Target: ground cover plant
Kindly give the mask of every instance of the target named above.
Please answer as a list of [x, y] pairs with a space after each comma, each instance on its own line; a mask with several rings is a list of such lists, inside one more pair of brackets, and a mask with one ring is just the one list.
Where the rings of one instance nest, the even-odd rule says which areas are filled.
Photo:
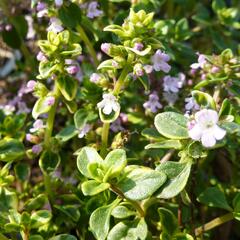
[[240, 31], [240, 2], [236, 0], [188, 0], [101, 0], [97, 1], [71, 0], [0, 0], [0, 7], [0, 185], [0, 240], [12, 239], [33, 240], [149, 240], [153, 239], [170, 240], [240, 240], [240, 114]]

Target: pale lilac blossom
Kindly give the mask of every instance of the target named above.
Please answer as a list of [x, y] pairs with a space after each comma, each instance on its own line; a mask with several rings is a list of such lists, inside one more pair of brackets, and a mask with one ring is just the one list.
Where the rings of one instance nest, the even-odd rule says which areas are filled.
[[104, 53], [109, 54], [110, 49], [111, 45], [110, 43], [102, 43], [101, 45], [101, 49]]
[[140, 42], [138, 42], [134, 44], [134, 49], [140, 51], [144, 48], [144, 45]]
[[37, 155], [42, 152], [43, 149], [41, 145], [39, 144], [35, 145], [32, 147], [32, 152]]
[[34, 91], [35, 87], [37, 83], [37, 82], [33, 80], [29, 80], [31, 81], [28, 81], [26, 86], [25, 93], [28, 93]]
[[53, 96], [48, 96], [45, 101], [45, 105], [48, 106], [53, 106], [55, 102], [55, 97]]
[[38, 132], [40, 130], [45, 128], [45, 125], [44, 125], [42, 120], [41, 119], [37, 119], [33, 124], [33, 125], [32, 129], [31, 127], [29, 131], [32, 133]]
[[192, 65], [190, 67], [193, 69], [198, 69], [201, 68], [202, 70], [207, 61], [206, 62], [206, 58], [205, 55], [201, 54], [199, 54], [198, 61], [197, 63], [190, 64]]
[[10, 104], [5, 104], [7, 105], [0, 105], [0, 109], [4, 112], [5, 115], [11, 115], [16, 109], [14, 105]]
[[152, 72], [153, 70], [153, 66], [151, 65], [145, 65], [143, 68], [147, 74], [153, 73]]
[[97, 83], [101, 80], [101, 76], [99, 74], [95, 73], [93, 73], [92, 75], [91, 73], [90, 80], [90, 81], [96, 84]]
[[219, 120], [217, 112], [213, 110], [208, 109], [205, 109], [201, 110], [195, 114], [195, 121], [194, 125], [192, 122], [191, 126], [188, 131], [190, 138], [197, 141], [201, 141], [202, 145], [205, 147], [213, 147], [216, 143], [217, 140], [219, 140], [223, 139], [226, 134], [226, 131], [218, 126], [218, 120]]
[[111, 122], [110, 129], [114, 132], [119, 132], [124, 130], [124, 128], [122, 127], [120, 118], [117, 118], [116, 121], [115, 120], [112, 124]]
[[159, 98], [156, 92], [153, 92], [153, 93], [149, 95], [149, 100], [143, 104], [143, 106], [146, 110], [150, 110], [152, 113], [156, 113], [158, 110], [159, 109], [163, 108], [162, 107], [161, 103], [159, 102]]
[[170, 106], [174, 105], [178, 98], [178, 94], [177, 93], [169, 92], [164, 92], [163, 95], [164, 98]]
[[82, 127], [84, 128], [78, 129], [78, 136], [79, 138], [83, 138], [91, 129], [91, 125], [90, 124], [86, 124]]
[[27, 22], [28, 26], [28, 31], [26, 37], [26, 39], [32, 39], [34, 38], [36, 33], [33, 26], [33, 20], [32, 16], [28, 15], [26, 15], [25, 18]]
[[185, 104], [186, 102], [185, 107], [185, 108], [187, 111], [198, 110], [200, 109], [200, 106], [198, 105], [193, 97], [187, 97], [189, 98], [185, 98]]
[[185, 81], [185, 75], [181, 73], [181, 74], [178, 75], [178, 77], [173, 77], [169, 75], [165, 76], [163, 79], [163, 87], [165, 92], [171, 92], [175, 93], [179, 92], [179, 89], [182, 88]]
[[75, 74], [79, 71], [79, 67], [76, 65], [71, 65], [67, 67], [66, 66], [66, 70], [69, 74], [73, 75]]
[[46, 61], [47, 59], [47, 58], [44, 54], [43, 52], [39, 51], [36, 57], [38, 61]]
[[116, 112], [120, 111], [120, 105], [117, 101], [116, 97], [112, 94], [110, 93], [106, 93], [104, 94], [103, 95], [103, 100], [97, 104], [97, 107], [100, 109], [102, 109], [102, 112], [107, 115], [109, 115], [113, 112], [112, 111]]
[[169, 55], [168, 55], [160, 50], [157, 50], [155, 54], [153, 55], [152, 59], [153, 67], [155, 71], [162, 71], [166, 73], [170, 72], [171, 66], [167, 63], [170, 59]]
[[60, 20], [61, 19], [55, 18], [57, 17], [52, 17], [50, 20], [50, 24], [48, 28], [47, 29], [48, 32], [51, 31], [55, 33], [58, 33], [64, 30], [63, 26], [62, 28], [62, 24]]
[[57, 7], [61, 7], [63, 3], [63, 0], [55, 0], [55, 4]]
[[96, 1], [92, 1], [94, 2], [89, 3], [87, 10], [87, 17], [91, 19], [94, 19], [92, 18], [97, 17], [103, 14], [103, 11], [99, 10], [98, 7], [98, 3]]

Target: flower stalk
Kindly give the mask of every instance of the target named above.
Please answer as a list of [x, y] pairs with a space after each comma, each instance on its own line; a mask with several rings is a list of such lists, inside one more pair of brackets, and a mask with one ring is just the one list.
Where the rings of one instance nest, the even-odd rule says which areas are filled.
[[195, 236], [199, 236], [199, 235], [203, 234], [204, 231], [207, 231], [219, 226], [227, 222], [232, 220], [233, 218], [234, 220], [234, 217], [232, 213], [228, 213], [224, 215], [216, 218], [205, 224], [200, 227], [196, 228], [195, 231]]
[[[103, 123], [102, 131], [102, 135], [101, 137], [102, 141], [101, 152], [100, 151], [101, 156], [105, 157], [107, 152], [108, 140], [109, 133], [110, 123], [104, 122], [106, 123]], [[124, 81], [126, 78], [128, 74], [129, 69], [127, 65], [122, 71], [119, 77], [119, 78], [116, 83], [113, 90], [113, 95], [118, 96], [120, 92], [123, 85], [124, 85]]]
[[98, 61], [96, 52], [93, 47], [91, 42], [90, 41], [83, 28], [79, 25], [77, 26], [77, 30], [81, 38], [85, 44], [88, 49], [89, 52], [93, 59], [94, 65], [97, 67], [99, 65], [99, 61]]

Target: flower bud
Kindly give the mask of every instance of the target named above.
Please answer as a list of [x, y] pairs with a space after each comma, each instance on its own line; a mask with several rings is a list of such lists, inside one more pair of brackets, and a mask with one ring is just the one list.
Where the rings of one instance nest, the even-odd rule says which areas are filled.
[[143, 49], [144, 45], [140, 42], [134, 44], [134, 49], [140, 51]]
[[134, 74], [137, 76], [143, 76], [144, 74], [144, 70], [142, 64], [138, 64], [140, 63], [136, 64], [135, 63], [133, 70]]
[[48, 106], [53, 106], [55, 102], [55, 97], [51, 96], [48, 96], [45, 101], [45, 105]]
[[102, 45], [101, 43], [101, 50], [108, 55], [110, 52], [110, 50], [111, 44], [107, 43], [103, 43]]
[[77, 73], [79, 71], [79, 67], [75, 65], [71, 65], [67, 67], [66, 70], [69, 74], [73, 75]]
[[216, 66], [214, 66], [211, 68], [211, 72], [214, 73], [218, 73], [220, 70], [220, 68]]

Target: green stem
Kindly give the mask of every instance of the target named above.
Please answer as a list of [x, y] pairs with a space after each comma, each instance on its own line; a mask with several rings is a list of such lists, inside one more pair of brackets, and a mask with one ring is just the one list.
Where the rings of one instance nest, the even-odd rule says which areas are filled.
[[104, 123], [102, 129], [102, 142], [101, 151], [100, 153], [102, 157], [105, 157], [107, 152], [108, 140], [109, 131], [110, 123]]
[[96, 68], [99, 64], [99, 62], [97, 58], [97, 55], [94, 48], [93, 47], [91, 42], [85, 32], [83, 28], [79, 25], [77, 27], [77, 31], [78, 31], [81, 38], [85, 44], [88, 49], [89, 52], [93, 59], [93, 61]]
[[212, 229], [229, 221], [233, 219], [234, 219], [234, 217], [232, 213], [228, 213], [224, 215], [216, 218], [207, 223], [202, 226], [195, 229], [195, 235], [197, 236], [201, 235], [204, 231], [207, 231]]
[[110, 189], [120, 197], [123, 199], [125, 199], [133, 205], [134, 207], [138, 212], [141, 217], [144, 217], [145, 215], [145, 213], [143, 209], [139, 203], [139, 202], [126, 198], [120, 189], [119, 189], [115, 186], [111, 185], [111, 188]]
[[51, 137], [52, 137], [53, 126], [55, 117], [56, 109], [58, 104], [59, 90], [56, 84], [55, 85], [54, 90], [53, 95], [54, 93], [55, 100], [54, 104], [51, 108], [48, 114], [48, 118], [47, 120], [45, 133], [44, 142], [46, 148], [49, 148], [50, 145], [49, 145]]
[[[53, 128], [54, 121], [57, 107], [58, 104], [59, 90], [56, 84], [55, 84], [53, 93], [55, 98], [55, 100], [54, 104], [51, 108], [48, 114], [48, 118], [47, 120], [45, 133], [44, 140], [45, 149], [49, 149], [49, 148], [51, 145], [51, 140]], [[53, 190], [51, 184], [51, 177], [46, 173], [44, 173], [44, 183], [46, 192], [49, 197], [50, 204], [51, 203], [52, 203], [54, 198], [53, 194]]]
[[[107, 152], [108, 140], [109, 130], [110, 124], [108, 123], [103, 123], [102, 132], [102, 137], [101, 135], [102, 143], [100, 155], [104, 157], [105, 156]], [[125, 80], [128, 74], [128, 70], [129, 70], [128, 66], [125, 66], [125, 67], [122, 71], [115, 85], [113, 90], [113, 94], [116, 96], [118, 96], [121, 90], [121, 88], [124, 84], [124, 80]]]

